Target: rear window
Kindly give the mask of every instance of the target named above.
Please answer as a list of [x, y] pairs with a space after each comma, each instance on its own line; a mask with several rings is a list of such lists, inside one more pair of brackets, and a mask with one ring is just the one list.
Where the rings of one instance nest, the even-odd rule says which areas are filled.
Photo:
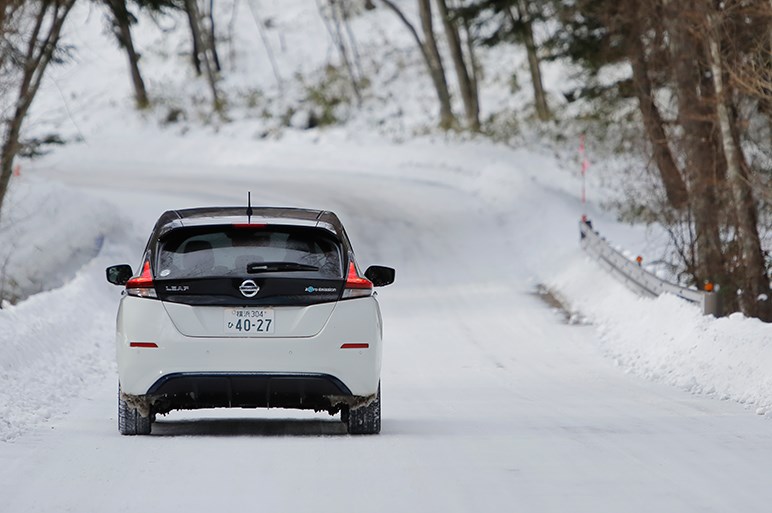
[[158, 278], [178, 279], [227, 276], [277, 276], [343, 278], [343, 262], [341, 246], [334, 236], [324, 229], [291, 227], [238, 228], [232, 226], [200, 227], [173, 230], [160, 241], [156, 272]]

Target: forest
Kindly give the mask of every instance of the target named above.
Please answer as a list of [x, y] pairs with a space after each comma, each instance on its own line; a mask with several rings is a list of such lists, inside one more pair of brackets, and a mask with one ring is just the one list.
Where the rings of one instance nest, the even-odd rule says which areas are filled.
[[[345, 101], [360, 109], [367, 101], [367, 91], [379, 87], [363, 70], [361, 50], [350, 21], [375, 9], [389, 12], [414, 42], [435, 97], [434, 117], [425, 121], [436, 131], [480, 137], [495, 137], [490, 117], [480, 115], [487, 98], [479, 82], [487, 72], [480, 56], [497, 47], [522, 49], [526, 54], [531, 103], [518, 122], [544, 127], [543, 138], [557, 138], [568, 122], [575, 127], [600, 121], [575, 115], [556, 104], [579, 102], [600, 113], [635, 107], [624, 120], [629, 133], [637, 134], [634, 151], [650, 174], [649, 186], [639, 185], [619, 207], [619, 215], [632, 222], [660, 225], [669, 235], [678, 258], [678, 277], [688, 285], [719, 290], [725, 310], [772, 322], [772, 302], [770, 295], [772, 208], [772, 1], [762, 0], [314, 0], [336, 52], [337, 71], [346, 83]], [[67, 28], [74, 5], [87, 0], [3, 0], [0, 12], [0, 114], [3, 126], [0, 153], [0, 207], [6, 194], [16, 162], [62, 142], [54, 134], [44, 137], [27, 131], [25, 123], [36, 96], [51, 68], [68, 66], [80, 49], [67, 40]], [[136, 37], [139, 26], [167, 16], [183, 20], [188, 41], [187, 60], [196, 77], [206, 85], [210, 112], [227, 123], [229, 103], [221, 84], [230, 71], [223, 63], [223, 46], [228, 39], [228, 14], [213, 0], [88, 0], [105, 20], [106, 44], [117, 44], [125, 54], [137, 112], [152, 109], [157, 100], [148, 89]], [[545, 92], [542, 66], [559, 61], [583, 70], [586, 85], [566, 91], [558, 103]], [[229, 6], [255, 19], [255, 29], [265, 42], [272, 66], [263, 73], [274, 75], [281, 88], [287, 79], [280, 77], [281, 55], [266, 42], [271, 20], [261, 17], [259, 1], [230, 2]], [[343, 122], [325, 110], [310, 113], [303, 122], [310, 129]], [[618, 79], [601, 83], [590, 79], [610, 68], [625, 70]]]

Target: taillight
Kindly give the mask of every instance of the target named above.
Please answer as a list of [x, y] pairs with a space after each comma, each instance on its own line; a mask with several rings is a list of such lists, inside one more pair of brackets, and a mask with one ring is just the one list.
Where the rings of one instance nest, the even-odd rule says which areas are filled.
[[356, 268], [353, 262], [350, 262], [348, 274], [342, 297], [344, 299], [371, 296], [373, 291], [373, 285], [371, 281], [366, 278], [361, 277], [357, 272]]
[[126, 284], [126, 291], [129, 295], [148, 298], [158, 298], [154, 287], [153, 278], [150, 267], [150, 263], [147, 259], [143, 266], [140, 276], [134, 277], [128, 280]]

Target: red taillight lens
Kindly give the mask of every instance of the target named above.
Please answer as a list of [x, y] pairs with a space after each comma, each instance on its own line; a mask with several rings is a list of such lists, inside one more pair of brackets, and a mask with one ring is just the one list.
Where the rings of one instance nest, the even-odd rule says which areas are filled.
[[149, 260], [146, 260], [143, 266], [140, 276], [134, 277], [128, 280], [126, 284], [126, 290], [127, 294], [138, 297], [157, 298], [157, 295], [154, 286], [153, 277], [151, 272]]
[[342, 299], [371, 296], [372, 294], [373, 285], [371, 281], [358, 275], [356, 268], [353, 262], [350, 262], [348, 274], [344, 289]]

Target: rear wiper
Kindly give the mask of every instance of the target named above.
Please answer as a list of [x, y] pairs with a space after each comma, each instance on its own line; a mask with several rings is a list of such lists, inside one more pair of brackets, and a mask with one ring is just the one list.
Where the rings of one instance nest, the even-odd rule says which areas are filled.
[[315, 266], [290, 262], [255, 262], [247, 265], [247, 273], [252, 274], [267, 272], [303, 271], [317, 271], [320, 269]]

